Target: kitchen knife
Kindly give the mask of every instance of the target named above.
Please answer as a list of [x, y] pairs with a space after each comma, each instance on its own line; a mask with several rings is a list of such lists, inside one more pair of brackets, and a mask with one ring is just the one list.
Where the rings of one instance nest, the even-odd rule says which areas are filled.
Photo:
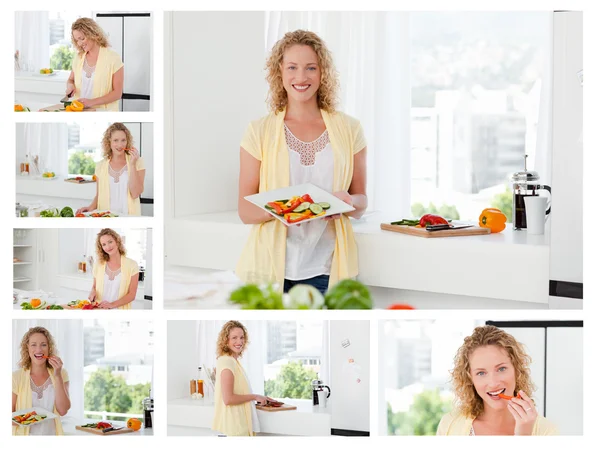
[[125, 427], [114, 428], [114, 427], [112, 428], [107, 428], [102, 430], [103, 434], [104, 433], [120, 430], [124, 428]]
[[427, 225], [426, 228], [427, 231], [433, 231], [450, 230], [466, 228], [473, 227], [473, 225], [464, 225], [452, 226], [448, 224], [441, 224], [437, 225]]

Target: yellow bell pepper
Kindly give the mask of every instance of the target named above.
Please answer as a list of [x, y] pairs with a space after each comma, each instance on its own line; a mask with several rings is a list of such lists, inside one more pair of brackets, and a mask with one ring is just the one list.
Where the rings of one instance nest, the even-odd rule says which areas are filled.
[[505, 230], [507, 217], [502, 213], [502, 211], [496, 208], [485, 208], [482, 212], [479, 218], [479, 226], [481, 227], [490, 228], [491, 233], [496, 233]]

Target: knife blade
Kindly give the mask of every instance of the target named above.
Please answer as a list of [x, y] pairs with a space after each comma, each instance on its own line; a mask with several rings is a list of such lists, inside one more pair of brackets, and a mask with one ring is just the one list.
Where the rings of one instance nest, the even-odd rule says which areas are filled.
[[112, 427], [113, 428], [107, 428], [102, 430], [103, 434], [104, 433], [120, 430], [124, 428], [125, 427], [120, 427], [116, 428]]
[[472, 225], [464, 225], [452, 226], [448, 224], [440, 224], [438, 225], [427, 225], [426, 228], [427, 231], [437, 231], [446, 230], [450, 229], [450, 230], [467, 228], [472, 227], [474, 226]]

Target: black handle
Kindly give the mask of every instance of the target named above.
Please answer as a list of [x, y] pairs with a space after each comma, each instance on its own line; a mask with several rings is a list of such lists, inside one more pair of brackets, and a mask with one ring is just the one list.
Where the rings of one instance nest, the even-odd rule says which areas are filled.
[[[547, 185], [542, 185], [542, 189], [547, 190], [551, 195], [551, 187]], [[544, 214], [548, 215], [551, 211], [551, 204], [546, 211], [546, 213]]]
[[331, 394], [331, 391], [329, 387], [325, 385], [324, 384], [323, 388], [326, 388], [328, 392], [327, 395], [326, 399], [327, 398], [329, 398]]

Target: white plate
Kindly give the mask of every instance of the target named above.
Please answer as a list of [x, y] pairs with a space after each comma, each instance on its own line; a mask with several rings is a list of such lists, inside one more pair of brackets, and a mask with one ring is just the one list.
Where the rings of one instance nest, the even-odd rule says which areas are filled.
[[[98, 210], [94, 211], [91, 211], [82, 213], [87, 217], [91, 217], [95, 218], [97, 217], [93, 217], [92, 214], [103, 213], [109, 212], [110, 211], [102, 210]], [[114, 216], [119, 217], [120, 215], [121, 214], [112, 213]]]
[[[29, 408], [16, 411], [12, 413], [11, 418], [12, 422], [19, 425], [23, 427], [27, 427], [41, 423], [46, 422], [44, 421], [55, 419], [57, 416], [53, 413], [42, 408], [37, 407], [33, 408]], [[34, 411], [39, 415], [46, 415], [47, 417], [41, 421], [33, 423], [26, 425], [22, 425], [12, 419], [13, 417], [31, 412]]]
[[53, 180], [59, 177], [56, 175], [53, 177], [44, 177], [40, 175], [39, 178], [39, 179], [44, 180]]
[[320, 203], [325, 202], [331, 205], [330, 209], [326, 210], [324, 215], [304, 220], [299, 223], [305, 223], [328, 216], [354, 211], [354, 208], [336, 197], [330, 193], [312, 184], [307, 184], [297, 185], [261, 193], [245, 197], [245, 199], [271, 214], [285, 225], [288, 226], [295, 224], [289, 224], [284, 218], [272, 212], [264, 207], [267, 203], [283, 199], [288, 199], [294, 196], [301, 196], [308, 193], [315, 203]]
[[44, 77], [53, 76], [57, 74], [57, 72], [55, 71], [49, 74], [35, 73], [32, 75], [37, 76]]

